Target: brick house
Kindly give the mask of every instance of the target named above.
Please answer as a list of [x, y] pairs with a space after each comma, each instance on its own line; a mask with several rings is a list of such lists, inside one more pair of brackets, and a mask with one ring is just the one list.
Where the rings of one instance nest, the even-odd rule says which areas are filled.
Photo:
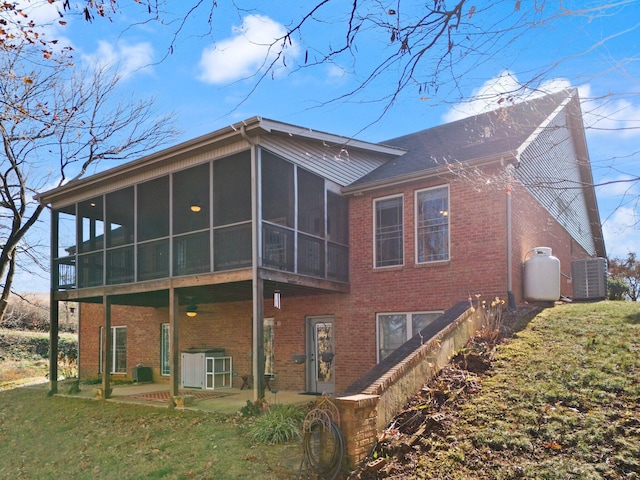
[[[271, 380], [282, 390], [340, 393], [443, 311], [467, 297], [504, 298], [512, 305], [524, 303], [522, 264], [535, 246], [551, 247], [561, 266], [560, 294], [571, 297], [571, 261], [606, 256], [577, 92], [568, 90], [375, 144], [256, 117], [39, 195], [37, 200], [52, 207], [52, 300], [80, 302], [79, 365], [81, 379], [100, 378], [107, 393], [112, 379], [151, 373], [154, 381], [168, 383], [173, 396], [180, 387], [221, 388], [252, 383], [256, 398], [264, 395], [265, 383], [252, 378]], [[52, 348], [57, 347], [57, 309], [52, 308]]]

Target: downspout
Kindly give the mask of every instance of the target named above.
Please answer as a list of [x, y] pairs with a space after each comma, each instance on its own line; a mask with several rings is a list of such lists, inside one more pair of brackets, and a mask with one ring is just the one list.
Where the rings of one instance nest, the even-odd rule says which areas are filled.
[[244, 123], [240, 128], [241, 137], [251, 146], [251, 189], [252, 211], [252, 295], [253, 313], [252, 336], [252, 348], [253, 354], [252, 365], [254, 401], [260, 401], [265, 398], [264, 377], [264, 327], [263, 323], [264, 313], [264, 286], [259, 274], [261, 261], [260, 247], [261, 243], [260, 234], [260, 190], [259, 159], [256, 145], [247, 135]]
[[515, 297], [513, 291], [513, 276], [512, 271], [513, 265], [512, 258], [513, 254], [512, 249], [512, 199], [511, 195], [512, 191], [511, 180], [511, 170], [514, 166], [510, 164], [506, 166], [507, 174], [507, 180], [505, 189], [506, 195], [506, 219], [507, 241], [507, 289], [508, 305], [509, 309], [515, 309], [516, 306], [515, 301]]

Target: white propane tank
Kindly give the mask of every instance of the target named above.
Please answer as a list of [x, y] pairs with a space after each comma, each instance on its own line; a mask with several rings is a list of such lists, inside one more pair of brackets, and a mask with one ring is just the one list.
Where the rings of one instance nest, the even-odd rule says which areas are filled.
[[538, 301], [551, 302], [560, 299], [560, 260], [552, 255], [552, 249], [548, 247], [537, 247], [529, 252], [533, 255], [524, 262], [524, 295], [526, 300], [531, 301]]

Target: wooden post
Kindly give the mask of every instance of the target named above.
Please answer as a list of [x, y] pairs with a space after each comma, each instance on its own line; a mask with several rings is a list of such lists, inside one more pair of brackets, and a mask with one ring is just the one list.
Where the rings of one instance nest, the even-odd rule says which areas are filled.
[[251, 146], [251, 185], [252, 207], [252, 289], [253, 311], [253, 336], [252, 343], [253, 359], [252, 372], [254, 380], [253, 384], [254, 398], [256, 402], [263, 400], [265, 396], [264, 373], [265, 364], [264, 351], [264, 281], [260, 276], [260, 268], [262, 264], [261, 245], [261, 202], [260, 159], [258, 147], [247, 136], [243, 126], [242, 135]]
[[59, 302], [54, 299], [54, 292], [52, 288], [50, 295], [50, 324], [49, 347], [49, 384], [50, 386], [48, 394], [50, 396], [56, 394], [58, 391], [58, 357], [59, 313]]
[[104, 324], [103, 330], [102, 361], [102, 386], [101, 399], [108, 399], [111, 394], [110, 378], [113, 354], [112, 353], [111, 311], [111, 300], [109, 296], [103, 294]]
[[172, 286], [169, 291], [169, 310], [170, 332], [170, 391], [169, 408], [175, 408], [176, 404], [175, 399], [179, 394], [178, 370], [179, 360], [179, 334], [178, 330], [179, 304], [177, 293]]
[[56, 394], [58, 387], [58, 365], [57, 361], [58, 353], [59, 315], [58, 303], [55, 299], [55, 295], [59, 281], [58, 279], [59, 271], [53, 259], [57, 257], [58, 233], [58, 213], [52, 209], [51, 218], [51, 229], [50, 246], [51, 269], [50, 292], [50, 319], [49, 352], [49, 396]]

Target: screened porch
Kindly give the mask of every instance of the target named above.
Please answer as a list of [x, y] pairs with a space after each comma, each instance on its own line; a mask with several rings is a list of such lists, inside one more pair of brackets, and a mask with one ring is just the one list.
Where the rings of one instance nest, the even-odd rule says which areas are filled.
[[[103, 192], [53, 210], [53, 290], [61, 293], [99, 287], [123, 285], [251, 268], [255, 257], [259, 268], [341, 283], [348, 283], [348, 203], [335, 184], [260, 147], [257, 171], [252, 172], [251, 151], [247, 150], [118, 188], [108, 188]], [[257, 256], [252, 252], [254, 216], [257, 216]], [[252, 177], [259, 179], [253, 198]]]

